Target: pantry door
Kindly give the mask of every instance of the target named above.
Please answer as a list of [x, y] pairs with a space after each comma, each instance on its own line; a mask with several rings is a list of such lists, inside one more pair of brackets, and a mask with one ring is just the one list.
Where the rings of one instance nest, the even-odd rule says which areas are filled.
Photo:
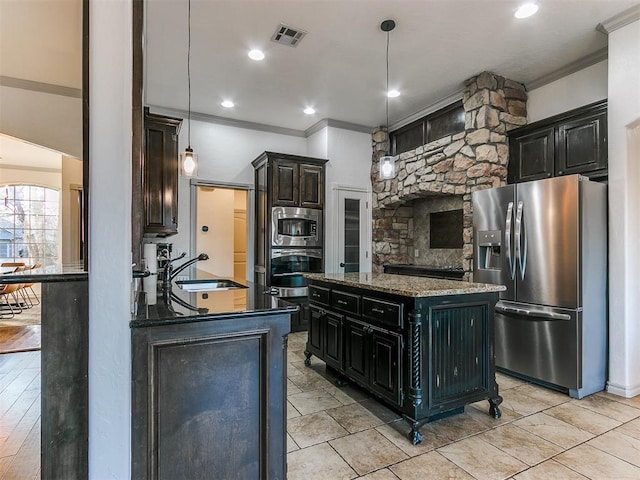
[[337, 237], [337, 242], [334, 254], [335, 263], [333, 271], [342, 273], [357, 272], [371, 272], [370, 252], [371, 248], [371, 217], [369, 205], [370, 193], [364, 190], [352, 189], [345, 187], [336, 187], [337, 207], [337, 223], [336, 227]]

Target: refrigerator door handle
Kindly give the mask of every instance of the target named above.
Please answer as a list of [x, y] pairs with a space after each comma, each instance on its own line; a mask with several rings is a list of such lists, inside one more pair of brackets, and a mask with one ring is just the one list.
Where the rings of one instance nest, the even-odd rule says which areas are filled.
[[536, 309], [534, 308], [524, 308], [504, 305], [502, 302], [498, 302], [495, 308], [496, 312], [507, 314], [512, 314], [529, 317], [541, 318], [551, 320], [563, 320], [567, 321], [572, 319], [569, 314], [565, 314]]
[[515, 255], [519, 265], [521, 278], [524, 280], [526, 268], [527, 246], [527, 240], [523, 222], [523, 213], [524, 205], [522, 201], [519, 201], [516, 213], [515, 228]]
[[512, 258], [511, 250], [512, 236], [511, 228], [512, 228], [513, 209], [514, 203], [509, 201], [506, 213], [505, 240], [505, 251], [509, 266], [509, 272], [512, 280], [514, 279], [515, 273], [515, 262]]

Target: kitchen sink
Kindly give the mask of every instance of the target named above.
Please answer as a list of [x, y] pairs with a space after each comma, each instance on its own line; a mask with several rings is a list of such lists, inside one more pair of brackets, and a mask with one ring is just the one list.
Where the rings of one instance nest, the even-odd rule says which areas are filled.
[[248, 287], [229, 279], [203, 279], [201, 280], [180, 280], [175, 282], [178, 287], [189, 292], [212, 291], [219, 291], [235, 289], [244, 289]]

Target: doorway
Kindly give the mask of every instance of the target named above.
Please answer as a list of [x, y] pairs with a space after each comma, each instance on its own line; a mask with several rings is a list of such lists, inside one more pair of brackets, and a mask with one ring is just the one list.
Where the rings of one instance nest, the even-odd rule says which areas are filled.
[[332, 271], [341, 273], [360, 272], [371, 272], [370, 252], [371, 248], [371, 218], [369, 206], [370, 202], [370, 192], [356, 187], [338, 186], [334, 188], [334, 197], [337, 208], [335, 231], [336, 245], [333, 257]]
[[193, 184], [195, 198], [192, 241], [194, 254], [206, 253], [210, 259], [198, 263], [198, 268], [216, 276], [235, 279], [244, 282], [249, 278], [247, 268], [250, 257], [248, 243], [249, 234], [248, 223], [249, 190], [245, 187], [241, 188], [198, 181]]

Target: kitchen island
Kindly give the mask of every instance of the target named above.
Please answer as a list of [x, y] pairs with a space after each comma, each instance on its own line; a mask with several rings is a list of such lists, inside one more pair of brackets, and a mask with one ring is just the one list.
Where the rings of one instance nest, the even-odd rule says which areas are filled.
[[[242, 282], [244, 288], [190, 292], [180, 289], [175, 283], [168, 289], [161, 289], [151, 302], [145, 302], [143, 294], [137, 304], [137, 311], [130, 324], [132, 331], [132, 478], [174, 479], [179, 478], [265, 478], [284, 479], [286, 475], [286, 355], [287, 335], [290, 330], [290, 315], [296, 311], [295, 307], [281, 305], [276, 297], [266, 294], [263, 286]], [[195, 278], [204, 279], [207, 275], [201, 272]]]
[[494, 307], [503, 286], [399, 275], [371, 273], [348, 273], [344, 274], [308, 274], [311, 316], [305, 354], [307, 367], [313, 354], [338, 373], [338, 383], [348, 380], [359, 385], [401, 414], [410, 426], [409, 438], [414, 445], [421, 442], [420, 427], [429, 421], [462, 412], [465, 405], [485, 399], [489, 400], [489, 414], [499, 419], [501, 413], [498, 406], [502, 401], [495, 378], [494, 343]]

